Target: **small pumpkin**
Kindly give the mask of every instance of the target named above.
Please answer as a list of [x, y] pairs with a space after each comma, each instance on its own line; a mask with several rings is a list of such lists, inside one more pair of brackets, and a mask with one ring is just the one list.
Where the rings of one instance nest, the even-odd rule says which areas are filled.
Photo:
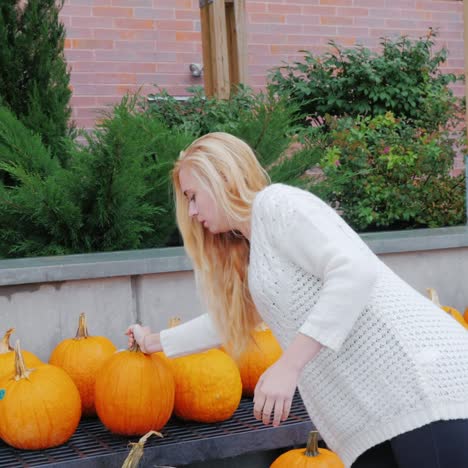
[[322, 448], [318, 448], [318, 431], [310, 431], [308, 441], [305, 450], [303, 448], [290, 450], [284, 453], [280, 456], [271, 464], [270, 468], [344, 468], [344, 465], [340, 458], [333, 452], [327, 449]]
[[278, 360], [282, 353], [281, 347], [270, 329], [262, 322], [252, 333], [252, 341], [248, 344], [247, 348], [241, 355], [237, 361], [242, 381], [244, 396], [253, 396], [255, 388], [260, 377], [271, 365]]
[[[0, 379], [5, 376], [9, 376], [14, 374], [15, 369], [15, 354], [13, 349], [10, 344], [10, 336], [14, 333], [15, 329], [13, 328], [8, 329], [0, 342]], [[25, 363], [29, 368], [34, 368], [44, 363], [34, 354], [30, 352], [26, 351], [22, 351], [23, 356]]]
[[8, 376], [0, 379], [0, 436], [5, 442], [18, 449], [27, 450], [39, 450], [57, 446], [66, 442], [74, 433], [79, 423], [81, 415], [81, 403], [80, 396], [75, 384], [66, 372], [59, 367], [47, 364], [43, 364], [34, 369], [28, 369], [25, 364], [18, 340], [15, 347], [15, 371], [13, 377]]
[[441, 308], [450, 315], [457, 321], [466, 329], [468, 329], [468, 323], [464, 319], [462, 314], [456, 309], [450, 306], [441, 305], [437, 292], [434, 288], [427, 288], [428, 293], [430, 298], [434, 304]]
[[175, 415], [182, 419], [206, 423], [211, 423], [223, 421], [229, 419], [238, 408], [242, 394], [242, 383], [239, 370], [231, 356], [219, 349], [211, 349], [206, 351], [185, 356], [169, 359], [175, 380], [176, 390], [174, 409]]
[[464, 311], [463, 317], [466, 323], [467, 322], [468, 324], [468, 306], [467, 306]]
[[142, 435], [151, 430], [157, 431], [164, 427], [173, 412], [175, 388], [174, 379], [170, 369], [166, 362], [157, 356], [150, 356], [142, 353], [136, 342], [132, 348], [114, 353], [102, 366], [96, 378], [95, 391], [95, 406], [98, 417], [109, 430], [115, 433], [125, 435]]
[[103, 336], [90, 336], [88, 332], [85, 313], [81, 313], [79, 319], [77, 332], [75, 337], [66, 339], [62, 341], [55, 347], [50, 356], [49, 363], [63, 368], [70, 376], [76, 384], [81, 396], [82, 402], [82, 411], [84, 416], [92, 416], [96, 414], [94, 402], [94, 392], [95, 380], [99, 370], [105, 361], [116, 352], [116, 346], [107, 338]]

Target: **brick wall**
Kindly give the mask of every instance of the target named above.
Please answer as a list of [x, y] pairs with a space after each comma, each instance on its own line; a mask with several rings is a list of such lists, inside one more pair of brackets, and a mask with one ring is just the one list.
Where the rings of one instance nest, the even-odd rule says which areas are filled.
[[[186, 86], [203, 83], [203, 78], [192, 78], [188, 64], [202, 62], [198, 0], [66, 0], [61, 17], [67, 29], [66, 54], [71, 70], [73, 117], [79, 127], [92, 128], [99, 110], [118, 101], [127, 90], [134, 91], [142, 87], [143, 92], [154, 91], [153, 83], [176, 95], [187, 95]], [[249, 84], [257, 89], [263, 86], [269, 68], [299, 57], [298, 50], [306, 48], [320, 54], [327, 49], [327, 42], [332, 39], [344, 45], [363, 44], [373, 48], [378, 47], [379, 37], [405, 34], [415, 38], [425, 34], [430, 26], [439, 30], [438, 44], [448, 47], [449, 57], [446, 70], [462, 74], [464, 65], [463, 48], [463, 13], [461, 0], [283, 0], [255, 1], [247, 0], [249, 73]], [[458, 86], [456, 93], [463, 95], [464, 86]]]

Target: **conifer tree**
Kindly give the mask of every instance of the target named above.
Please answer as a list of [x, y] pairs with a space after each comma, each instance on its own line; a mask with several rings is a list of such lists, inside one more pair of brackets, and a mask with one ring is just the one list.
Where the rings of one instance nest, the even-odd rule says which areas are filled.
[[29, 129], [38, 134], [54, 156], [64, 163], [66, 158], [62, 139], [70, 132], [69, 121], [71, 110], [69, 103], [72, 94], [69, 86], [70, 76], [64, 55], [65, 27], [58, 17], [64, 0], [1, 0], [0, 8], [0, 103], [8, 107]]

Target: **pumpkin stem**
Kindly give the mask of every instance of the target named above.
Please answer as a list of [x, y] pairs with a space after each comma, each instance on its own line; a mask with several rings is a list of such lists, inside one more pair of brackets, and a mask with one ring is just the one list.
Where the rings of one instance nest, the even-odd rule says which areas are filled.
[[10, 344], [10, 338], [11, 334], [16, 330], [13, 328], [9, 328], [6, 332], [4, 336], [0, 342], [0, 354], [3, 354], [8, 352], [13, 351], [13, 349]]
[[86, 338], [89, 336], [87, 327], [87, 323], [85, 313], [82, 312], [79, 317], [79, 323], [77, 332], [75, 338], [77, 339], [81, 339]]
[[431, 288], [427, 288], [427, 291], [429, 295], [429, 297], [434, 304], [440, 307], [442, 307], [437, 293], [435, 289]]
[[320, 455], [319, 451], [318, 450], [318, 431], [310, 431], [308, 438], [308, 440], [305, 452], [305, 456], [310, 457], [316, 457]]
[[140, 460], [143, 455], [144, 446], [148, 438], [152, 435], [156, 435], [159, 437], [163, 438], [163, 435], [157, 431], [151, 430], [139, 439], [138, 443], [130, 443], [132, 448], [129, 454], [123, 463], [122, 468], [137, 468]]
[[27, 379], [31, 373], [33, 369], [26, 368], [26, 367], [20, 346], [20, 342], [21, 341], [17, 340], [15, 346], [15, 375], [14, 380], [18, 381], [24, 378]]

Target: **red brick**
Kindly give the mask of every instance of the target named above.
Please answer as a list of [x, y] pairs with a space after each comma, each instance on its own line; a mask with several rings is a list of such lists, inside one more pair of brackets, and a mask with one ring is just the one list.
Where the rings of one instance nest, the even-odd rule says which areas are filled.
[[156, 41], [155, 44], [155, 50], [161, 52], [166, 52], [170, 53], [177, 52], [189, 52], [195, 50], [195, 43], [174, 42], [170, 42]]
[[155, 21], [155, 27], [158, 29], [164, 30], [187, 31], [192, 31], [194, 26], [194, 21], [178, 20], [170, 20], [164, 21], [160, 21]]
[[272, 43], [280, 44], [288, 42], [288, 35], [270, 34], [264, 34], [254, 33], [250, 35], [249, 42], [251, 44], [274, 44]]
[[68, 40], [77, 38], [88, 39], [93, 38], [94, 34], [94, 30], [92, 29], [80, 28], [81, 29], [75, 28], [68, 28], [66, 32], [66, 36]]
[[175, 13], [175, 19], [180, 20], [199, 20], [200, 16], [200, 12], [196, 10], [176, 10]]
[[89, 49], [93, 50], [106, 49], [112, 49], [114, 45], [113, 41], [107, 40], [80, 39], [72, 39], [72, 47], [75, 49]]
[[115, 49], [124, 51], [129, 50], [147, 51], [151, 51], [151, 52], [155, 50], [155, 44], [154, 40], [143, 41], [127, 40], [122, 41], [115, 41]]
[[65, 3], [61, 11], [61, 14], [65, 16], [71, 16], [69, 17], [78, 16], [85, 17], [90, 16], [92, 15], [92, 11], [91, 7], [87, 6], [76, 6]]
[[340, 27], [340, 25], [337, 29], [337, 34], [342, 37], [345, 36], [349, 36], [353, 38], [357, 36], [367, 36], [369, 32], [370, 31], [366, 28], [352, 27]]
[[186, 68], [188, 68], [187, 64], [183, 63], [157, 63], [156, 65], [155, 63], [156, 71], [159, 73], [174, 73], [178, 74], [182, 73], [185, 69]]
[[246, 5], [246, 9], [248, 13], [266, 13], [267, 11], [268, 3], [264, 2], [247, 2]]
[[287, 15], [286, 20], [287, 24], [294, 24], [311, 25], [320, 24], [320, 19], [322, 18], [318, 15], [313, 16], [311, 15]]
[[267, 5], [267, 9], [268, 13], [279, 14], [279, 15], [296, 14], [300, 14], [302, 10], [301, 6], [297, 5], [289, 4], [274, 4], [268, 3]]
[[94, 60], [95, 56], [95, 52], [92, 50], [80, 50], [66, 49], [65, 51], [65, 55], [68, 61], [72, 62], [75, 61], [89, 61]]
[[320, 19], [320, 23], [324, 25], [352, 25], [353, 23], [353, 18], [351, 17], [329, 16], [322, 16]]
[[[343, 5], [350, 6], [353, 4], [353, 0], [320, 0], [320, 2], [319, 3], [323, 5], [331, 5], [336, 6]], [[359, 0], [354, 0], [357, 1]]]
[[271, 24], [274, 23], [276, 24], [285, 23], [285, 15], [279, 15], [264, 13], [265, 14], [257, 13], [259, 14], [255, 13], [250, 15], [250, 18], [253, 23], [267, 23]]
[[193, 5], [192, 1], [190, 0], [176, 0], [175, 3], [175, 8], [178, 9], [191, 9]]
[[154, 20], [132, 19], [114, 19], [114, 25], [116, 28], [129, 29], [153, 29], [155, 24]]
[[201, 41], [201, 34], [198, 32], [178, 31], [175, 32], [175, 37], [176, 41], [191, 42], [197, 42]]
[[95, 96], [108, 95], [119, 95], [118, 86], [114, 85], [106, 85], [84, 84], [79, 84], [74, 86], [74, 90], [75, 94], [80, 95]]
[[135, 18], [146, 18], [162, 20], [167, 19], [175, 19], [175, 9], [167, 9], [157, 8], [159, 9], [151, 8], [135, 8], [134, 15]]
[[74, 83], [87, 84], [93, 83], [98, 84], [136, 84], [136, 77], [135, 73], [74, 73]]
[[303, 6], [302, 9], [302, 13], [305, 15], [329, 15], [331, 16], [337, 14], [337, 8], [332, 6], [313, 5], [311, 6]]
[[340, 7], [336, 9], [337, 11], [337, 15], [340, 16], [348, 16], [352, 17], [356, 20], [356, 17], [367, 17], [369, 13], [369, 12], [368, 8], [350, 7]]
[[75, 108], [86, 107], [84, 108], [91, 107], [96, 107], [97, 101], [95, 97], [81, 96], [72, 96], [71, 101], [71, 105]]
[[105, 7], [94, 7], [92, 10], [93, 16], [98, 17], [102, 16], [105, 17], [122, 18], [133, 17], [133, 8], [113, 7]]
[[108, 17], [71, 17], [71, 26], [78, 28], [113, 28], [113, 19]]
[[114, 62], [79, 62], [73, 65], [73, 72], [115, 72], [132, 73], [130, 72], [139, 73], [152, 73], [156, 71], [156, 64], [154, 63]]
[[[111, 0], [112, 5], [114, 6], [129, 7], [130, 5], [133, 7], [152, 7], [153, 5], [153, 0]], [[109, 3], [109, 0], [104, 0], [108, 3]]]

